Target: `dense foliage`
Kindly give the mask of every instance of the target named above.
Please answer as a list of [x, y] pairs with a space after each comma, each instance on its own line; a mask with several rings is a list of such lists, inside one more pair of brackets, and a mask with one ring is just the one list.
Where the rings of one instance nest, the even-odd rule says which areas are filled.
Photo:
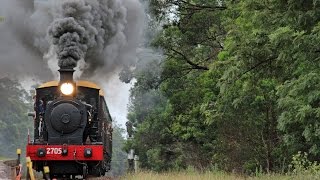
[[112, 152], [111, 171], [107, 174], [113, 177], [124, 175], [127, 169], [127, 154], [123, 149], [124, 143], [125, 145], [125, 140], [123, 136], [124, 132], [124, 129], [121, 128], [120, 125], [118, 125], [116, 121], [113, 121], [113, 130], [112, 137], [113, 135], [112, 146]]
[[32, 106], [30, 106], [30, 98], [27, 92], [22, 88], [18, 82], [11, 80], [6, 77], [2, 77], [4, 78], [0, 78], [0, 138], [0, 157], [16, 157], [16, 149], [19, 148], [24, 150], [27, 140], [28, 128], [31, 132], [33, 129], [33, 123], [32, 119], [28, 119], [27, 114], [28, 110], [30, 110]]
[[135, 140], [132, 145], [139, 154], [142, 167], [159, 171], [192, 167], [202, 170], [214, 167], [230, 171], [251, 173], [258, 169], [265, 171], [286, 171], [293, 155], [299, 151], [308, 152], [310, 161], [319, 160], [320, 124], [320, 1], [314, 0], [225, 0], [161, 0], [151, 0], [150, 5], [150, 13], [163, 28], [153, 41], [153, 46], [162, 49], [164, 56], [163, 61], [151, 61], [144, 70], [135, 71], [136, 82], [131, 91], [131, 103], [128, 117], [136, 126]]

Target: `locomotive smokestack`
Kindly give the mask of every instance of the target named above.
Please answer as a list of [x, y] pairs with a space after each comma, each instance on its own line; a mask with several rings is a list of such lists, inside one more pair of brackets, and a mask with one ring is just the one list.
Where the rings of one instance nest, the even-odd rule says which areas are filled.
[[73, 79], [74, 68], [62, 68], [59, 70], [60, 74], [60, 79], [59, 86], [61, 93], [62, 96], [65, 97], [73, 97], [76, 93], [76, 85]]
[[65, 83], [71, 83], [75, 82], [73, 80], [73, 74], [75, 70], [73, 69], [66, 69], [63, 68], [58, 70], [60, 73], [60, 84]]

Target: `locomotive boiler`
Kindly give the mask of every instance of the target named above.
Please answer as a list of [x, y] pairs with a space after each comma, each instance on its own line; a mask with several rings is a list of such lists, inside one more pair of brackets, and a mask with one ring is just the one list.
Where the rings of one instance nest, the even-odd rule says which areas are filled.
[[34, 135], [33, 140], [28, 140], [26, 155], [30, 157], [33, 163], [33, 168], [37, 171], [43, 171], [44, 167], [48, 166], [50, 170], [50, 176], [53, 178], [65, 178], [72, 179], [79, 175], [84, 178], [89, 175], [94, 176], [103, 176], [110, 168], [112, 153], [112, 120], [106, 103], [104, 98], [104, 94], [100, 87], [93, 83], [88, 81], [73, 81], [73, 69], [60, 69], [60, 81], [51, 81], [43, 84], [36, 89], [36, 94], [34, 98], [34, 113], [32, 113], [34, 121]]

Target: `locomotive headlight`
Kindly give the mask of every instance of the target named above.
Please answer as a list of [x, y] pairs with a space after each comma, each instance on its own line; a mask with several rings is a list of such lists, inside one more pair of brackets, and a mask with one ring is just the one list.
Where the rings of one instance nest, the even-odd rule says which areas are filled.
[[74, 87], [72, 83], [63, 83], [60, 88], [61, 92], [65, 95], [67, 95], [67, 96], [72, 94], [74, 91]]

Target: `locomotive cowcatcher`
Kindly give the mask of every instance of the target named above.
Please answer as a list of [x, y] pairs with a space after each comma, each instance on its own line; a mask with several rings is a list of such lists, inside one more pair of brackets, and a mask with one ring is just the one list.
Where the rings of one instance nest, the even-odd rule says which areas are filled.
[[33, 163], [33, 168], [37, 171], [43, 171], [44, 166], [48, 166], [50, 170], [50, 178], [65, 178], [72, 179], [81, 174], [84, 179], [87, 175], [96, 176], [103, 176], [110, 168], [112, 152], [112, 120], [104, 98], [103, 91], [94, 83], [87, 81], [79, 81], [75, 82], [73, 79], [73, 69], [60, 69], [60, 81], [53, 81], [45, 83], [36, 89], [34, 112], [28, 114], [34, 118], [34, 136], [33, 140], [28, 139], [26, 155], [30, 157]]

